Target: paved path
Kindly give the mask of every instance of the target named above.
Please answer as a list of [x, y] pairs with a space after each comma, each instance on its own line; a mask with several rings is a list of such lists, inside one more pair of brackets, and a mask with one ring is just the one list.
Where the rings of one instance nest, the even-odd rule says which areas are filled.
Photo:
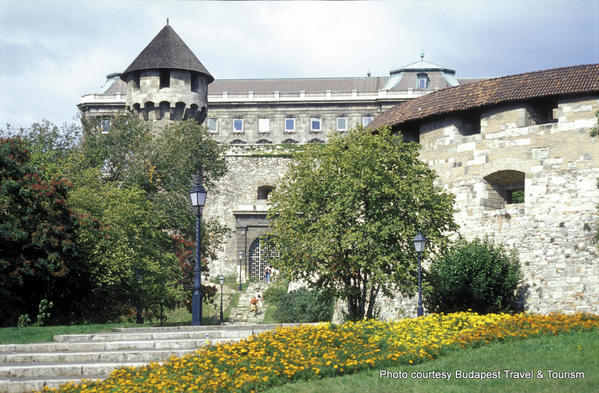
[[250, 303], [251, 298], [255, 296], [257, 290], [264, 296], [264, 291], [268, 288], [268, 284], [260, 282], [260, 283], [255, 282], [249, 284], [246, 290], [240, 294], [239, 300], [236, 307], [232, 309], [229, 315], [229, 319], [231, 323], [239, 325], [244, 324], [255, 324], [263, 321], [267, 304], [263, 301], [263, 305], [259, 309], [257, 313], [251, 312]]

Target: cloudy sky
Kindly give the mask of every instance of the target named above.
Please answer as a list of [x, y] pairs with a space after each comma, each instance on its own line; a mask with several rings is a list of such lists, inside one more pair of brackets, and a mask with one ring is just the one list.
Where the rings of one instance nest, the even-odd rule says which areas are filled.
[[490, 77], [578, 64], [599, 63], [599, 0], [513, 0], [349, 1], [259, 1], [84, 1], [20, 1], [0, 0], [0, 124], [23, 126], [45, 119], [60, 124], [74, 121], [76, 106], [83, 94], [101, 91], [107, 73], [123, 71], [164, 25], [168, 16], [171, 25], [215, 78], [329, 77], [334, 76], [365, 76], [369, 69], [374, 76], [388, 75], [389, 71], [417, 60], [422, 48], [426, 55], [425, 59], [455, 69], [459, 77]]

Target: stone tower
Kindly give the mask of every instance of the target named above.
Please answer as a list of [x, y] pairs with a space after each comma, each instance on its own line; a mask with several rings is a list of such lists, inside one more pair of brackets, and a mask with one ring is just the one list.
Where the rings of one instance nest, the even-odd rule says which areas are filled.
[[195, 120], [200, 123], [204, 121], [207, 113], [207, 87], [214, 79], [189, 48], [177, 34], [168, 24], [162, 29], [120, 76], [126, 84], [126, 108], [146, 120], [166, 121], [171, 120]]

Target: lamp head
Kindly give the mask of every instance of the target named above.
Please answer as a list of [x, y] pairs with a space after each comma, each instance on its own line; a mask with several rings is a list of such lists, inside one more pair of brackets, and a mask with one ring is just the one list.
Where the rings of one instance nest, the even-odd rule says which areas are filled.
[[423, 234], [419, 231], [413, 240], [414, 246], [415, 249], [417, 253], [421, 253], [424, 251], [426, 244], [426, 238], [422, 235]]

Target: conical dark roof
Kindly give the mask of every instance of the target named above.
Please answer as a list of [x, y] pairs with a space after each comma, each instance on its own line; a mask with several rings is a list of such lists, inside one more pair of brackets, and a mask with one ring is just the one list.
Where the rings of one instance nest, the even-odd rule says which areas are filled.
[[208, 79], [208, 83], [214, 82], [214, 78], [201, 63], [185, 43], [177, 34], [172, 27], [166, 25], [143, 50], [125, 71], [121, 74], [121, 79], [126, 80], [126, 75], [131, 72], [140, 70], [155, 69], [179, 69], [197, 72], [205, 75]]

